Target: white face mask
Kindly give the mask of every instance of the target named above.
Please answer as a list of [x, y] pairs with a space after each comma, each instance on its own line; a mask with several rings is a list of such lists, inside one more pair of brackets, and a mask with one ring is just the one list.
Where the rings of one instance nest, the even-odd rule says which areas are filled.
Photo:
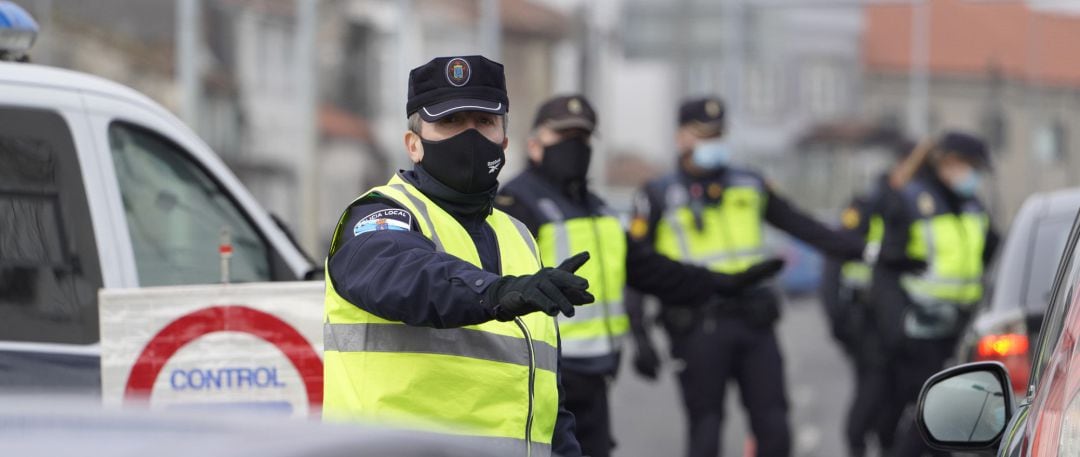
[[964, 177], [954, 182], [950, 186], [957, 195], [964, 197], [973, 197], [979, 189], [982, 179], [981, 174], [975, 170], [971, 170], [964, 175]]
[[730, 163], [732, 153], [728, 142], [722, 139], [699, 141], [695, 146], [692, 153], [691, 159], [695, 166], [708, 170], [718, 169]]

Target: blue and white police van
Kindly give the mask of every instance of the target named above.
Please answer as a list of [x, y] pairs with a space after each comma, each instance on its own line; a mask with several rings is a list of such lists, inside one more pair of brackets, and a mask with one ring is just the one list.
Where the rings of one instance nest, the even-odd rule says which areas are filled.
[[[302, 281], [317, 274], [314, 265], [209, 147], [192, 130], [158, 104], [128, 87], [94, 76], [25, 62], [38, 30], [32, 18], [13, 3], [0, 0], [0, 392], [76, 392], [100, 396], [106, 404], [148, 403], [159, 408], [257, 407], [305, 416], [321, 403], [322, 281]], [[223, 269], [228, 271], [230, 285], [221, 285]]]

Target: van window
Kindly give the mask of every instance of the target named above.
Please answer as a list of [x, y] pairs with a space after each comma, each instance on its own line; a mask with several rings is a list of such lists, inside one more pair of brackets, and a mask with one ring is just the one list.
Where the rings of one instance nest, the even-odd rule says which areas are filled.
[[149, 130], [129, 124], [117, 122], [110, 125], [109, 138], [141, 286], [201, 284], [219, 283], [221, 279], [221, 255], [218, 248], [226, 231], [233, 247], [230, 263], [230, 280], [235, 282], [268, 281], [272, 277], [267, 245], [247, 218], [219, 184], [180, 147]]
[[97, 290], [102, 287], [101, 270], [79, 161], [69, 127], [61, 115], [51, 111], [0, 106], [0, 340], [8, 341], [88, 344], [98, 341]]

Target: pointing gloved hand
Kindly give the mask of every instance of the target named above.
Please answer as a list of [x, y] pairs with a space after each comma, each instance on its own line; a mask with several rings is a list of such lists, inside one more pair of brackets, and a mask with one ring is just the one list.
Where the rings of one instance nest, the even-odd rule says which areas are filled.
[[569, 317], [575, 314], [574, 307], [591, 303], [596, 299], [587, 291], [589, 284], [587, 280], [574, 274], [590, 257], [588, 252], [582, 252], [562, 262], [557, 268], [543, 268], [533, 275], [513, 276], [504, 276], [491, 285], [484, 294], [484, 301], [494, 308], [497, 321], [510, 321], [516, 317], [539, 311], [552, 316], [562, 313]]
[[713, 289], [717, 292], [723, 294], [733, 294], [758, 284], [761, 282], [774, 276], [781, 271], [785, 263], [784, 260], [777, 258], [771, 258], [754, 265], [745, 271], [740, 273], [732, 274], [718, 274], [714, 275]]

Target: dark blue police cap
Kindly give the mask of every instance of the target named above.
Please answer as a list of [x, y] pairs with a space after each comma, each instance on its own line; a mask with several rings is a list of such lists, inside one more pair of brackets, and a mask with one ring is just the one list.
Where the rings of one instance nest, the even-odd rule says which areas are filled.
[[508, 113], [508, 102], [503, 65], [478, 55], [455, 57], [438, 57], [411, 71], [409, 77], [407, 115], [419, 112], [422, 119], [431, 122], [450, 114], [463, 111], [480, 111], [501, 114]]
[[938, 144], [939, 148], [948, 153], [954, 153], [975, 166], [981, 168], [991, 169], [991, 159], [986, 145], [984, 141], [977, 137], [963, 132], [955, 131], [949, 131], [944, 134]]
[[719, 97], [705, 97], [686, 100], [680, 105], [678, 119], [679, 127], [689, 126], [704, 134], [715, 134], [723, 131], [725, 119], [725, 104]]

